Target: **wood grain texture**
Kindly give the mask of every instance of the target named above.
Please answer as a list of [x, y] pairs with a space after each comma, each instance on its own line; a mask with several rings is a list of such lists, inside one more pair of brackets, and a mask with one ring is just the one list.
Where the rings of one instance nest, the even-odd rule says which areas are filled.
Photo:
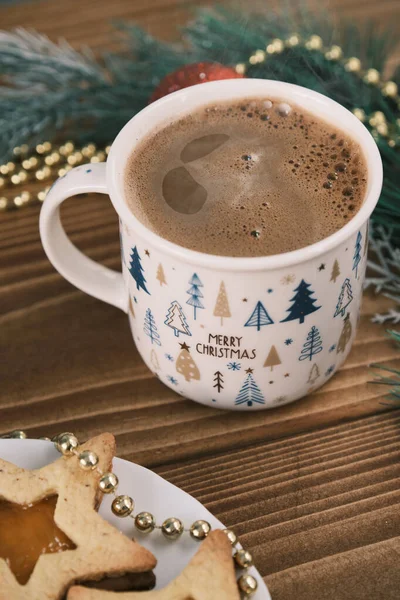
[[[370, 323], [373, 312], [387, 310], [393, 303], [382, 297], [365, 296], [360, 328], [352, 351], [343, 368], [321, 389], [305, 399], [280, 409], [245, 415], [214, 410], [182, 399], [164, 386], [146, 368], [133, 345], [125, 314], [89, 297], [72, 287], [55, 272], [41, 249], [38, 232], [38, 206], [0, 216], [0, 433], [21, 427], [33, 436], [48, 435], [72, 429], [83, 439], [108, 429], [117, 436], [118, 454], [152, 468], [199, 499], [220, 518], [240, 534], [242, 542], [253, 552], [257, 566], [271, 589], [273, 600], [395, 600], [400, 588], [400, 539], [399, 494], [400, 412], [385, 400], [386, 389], [369, 383], [373, 375], [370, 363], [400, 367], [399, 353], [387, 338], [383, 327]], [[2, 27], [29, 26], [47, 33], [53, 40], [63, 36], [76, 48], [84, 43], [96, 48], [119, 46], [112, 34], [110, 18], [133, 19], [154, 34], [169, 39], [192, 11], [195, 3], [172, 0], [156, 0], [150, 5], [143, 0], [71, 0], [67, 3], [45, 0], [0, 9]], [[90, 195], [70, 199], [62, 209], [64, 225], [76, 245], [94, 259], [113, 268], [120, 269], [117, 218], [105, 196]], [[331, 0], [333, 13], [359, 21], [363, 17], [372, 17], [378, 25], [400, 20], [400, 3], [392, 1]]]

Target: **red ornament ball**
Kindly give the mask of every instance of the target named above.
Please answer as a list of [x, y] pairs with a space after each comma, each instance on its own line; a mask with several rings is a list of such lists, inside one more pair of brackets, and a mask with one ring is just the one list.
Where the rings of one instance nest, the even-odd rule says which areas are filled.
[[211, 81], [239, 78], [244, 76], [237, 73], [233, 68], [217, 63], [200, 62], [184, 66], [164, 77], [153, 93], [148, 103], [150, 103], [171, 93], [194, 85]]

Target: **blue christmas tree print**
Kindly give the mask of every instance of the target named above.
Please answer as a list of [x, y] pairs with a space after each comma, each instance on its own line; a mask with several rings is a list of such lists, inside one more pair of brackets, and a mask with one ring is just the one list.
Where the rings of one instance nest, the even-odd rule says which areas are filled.
[[136, 245], [131, 252], [131, 260], [130, 264], [129, 271], [136, 283], [136, 286], [138, 290], [141, 288], [148, 294], [150, 295], [150, 293], [147, 289], [145, 284], [146, 280], [143, 274], [144, 269], [141, 265], [141, 261], [140, 256], [137, 250]]
[[154, 317], [150, 308], [149, 307], [146, 311], [144, 322], [144, 331], [150, 339], [152, 344], [154, 343], [159, 346], [161, 346], [160, 336], [159, 336], [157, 328], [155, 322]]
[[177, 301], [173, 301], [171, 304], [167, 314], [164, 323], [173, 329], [174, 329], [174, 335], [178, 338], [180, 333], [191, 336], [191, 333], [181, 306]]
[[355, 273], [356, 278], [358, 278], [358, 266], [361, 260], [361, 245], [362, 235], [360, 231], [359, 231], [357, 235], [354, 252], [353, 259], [353, 265], [352, 270], [356, 272]]
[[349, 278], [346, 278], [343, 283], [334, 314], [334, 317], [340, 315], [344, 317], [346, 309], [353, 299], [352, 290]]
[[313, 356], [321, 352], [323, 348], [320, 334], [318, 329], [314, 326], [312, 326], [309, 332], [305, 344], [304, 342], [303, 348], [299, 357], [299, 361], [307, 360], [308, 358], [311, 362]]
[[[252, 372], [249, 372], [247, 375], [242, 387], [235, 401], [235, 405], [240, 405], [245, 404], [249, 407], [253, 406], [253, 403], [260, 404], [265, 404], [265, 401], [263, 395], [255, 381], [253, 377]], [[248, 370], [251, 371], [253, 370], [251, 369]]]
[[261, 327], [266, 325], [273, 324], [274, 322], [269, 315], [261, 301], [258, 301], [254, 310], [244, 326], [248, 327], [252, 326], [257, 327], [257, 331], [260, 331]]
[[317, 300], [311, 297], [314, 293], [310, 288], [311, 284], [309, 284], [302, 279], [299, 285], [294, 289], [295, 295], [289, 300], [293, 303], [291, 307], [286, 310], [290, 314], [280, 322], [285, 322], [298, 319], [300, 323], [304, 322], [306, 316], [320, 309], [320, 306], [313, 306]]
[[204, 309], [204, 305], [202, 303], [200, 299], [204, 297], [199, 287], [204, 287], [201, 281], [195, 272], [192, 277], [189, 281], [189, 283], [191, 286], [187, 292], [187, 293], [191, 297], [185, 302], [189, 305], [193, 306], [194, 314], [194, 318], [196, 321], [196, 309]]

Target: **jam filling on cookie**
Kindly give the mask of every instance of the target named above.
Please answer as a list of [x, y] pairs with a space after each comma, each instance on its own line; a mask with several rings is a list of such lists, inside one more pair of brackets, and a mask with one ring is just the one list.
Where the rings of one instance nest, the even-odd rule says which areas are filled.
[[42, 554], [55, 553], [73, 549], [77, 547], [56, 524], [54, 520], [54, 514], [58, 496], [54, 495], [45, 498], [37, 503], [26, 505], [20, 505], [0, 498], [0, 557], [6, 561], [17, 580], [21, 585], [25, 585], [29, 580], [38, 559]]

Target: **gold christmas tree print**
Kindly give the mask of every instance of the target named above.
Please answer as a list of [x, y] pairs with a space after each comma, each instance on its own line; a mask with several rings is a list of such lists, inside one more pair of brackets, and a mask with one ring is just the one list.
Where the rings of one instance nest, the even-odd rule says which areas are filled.
[[166, 280], [165, 275], [162, 264], [160, 263], [159, 263], [157, 271], [156, 278], [160, 283], [160, 286], [165, 285], [167, 285], [167, 281]]
[[337, 278], [340, 274], [340, 270], [338, 261], [339, 260], [335, 259], [332, 269], [330, 281], [336, 282]]
[[217, 317], [220, 317], [221, 321], [221, 327], [223, 324], [223, 319], [231, 317], [231, 313], [227, 296], [224, 282], [222, 281], [220, 285], [219, 291], [216, 302], [214, 310], [213, 315]]
[[180, 344], [181, 350], [178, 356], [176, 363], [176, 368], [177, 372], [184, 376], [185, 380], [189, 382], [192, 380], [200, 380], [200, 372], [189, 351], [190, 347], [185, 343]]
[[345, 351], [346, 346], [350, 339], [352, 334], [352, 326], [350, 320], [350, 315], [348, 312], [344, 318], [343, 327], [337, 346], [337, 353]]
[[132, 299], [133, 298], [129, 297], [129, 313], [133, 316], [131, 317], [135, 318], [135, 314], [133, 305], [132, 300]]
[[281, 364], [281, 361], [275, 346], [273, 344], [266, 359], [264, 365], [264, 367], [270, 367], [270, 370], [273, 371], [274, 366]]
[[152, 349], [150, 356], [151, 363], [155, 370], [159, 370], [160, 368], [160, 366], [157, 355], [154, 349]]
[[318, 365], [315, 363], [314, 363], [311, 368], [309, 376], [307, 382], [312, 384], [312, 386], [315, 382], [320, 376], [320, 371]]

